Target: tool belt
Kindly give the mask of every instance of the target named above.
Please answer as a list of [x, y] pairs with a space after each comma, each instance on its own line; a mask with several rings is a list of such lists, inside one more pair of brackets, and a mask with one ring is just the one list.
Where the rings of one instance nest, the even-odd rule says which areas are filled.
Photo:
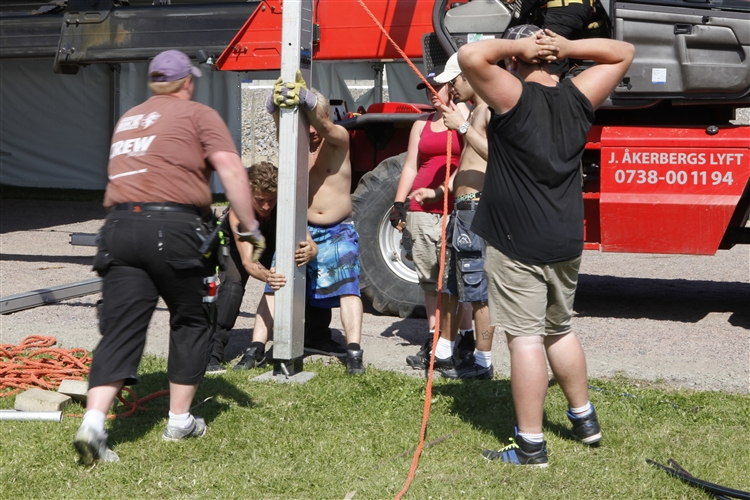
[[584, 2], [584, 0], [550, 0], [541, 8], [552, 8], [563, 7], [567, 6], [571, 4], [587, 4], [589, 1]]

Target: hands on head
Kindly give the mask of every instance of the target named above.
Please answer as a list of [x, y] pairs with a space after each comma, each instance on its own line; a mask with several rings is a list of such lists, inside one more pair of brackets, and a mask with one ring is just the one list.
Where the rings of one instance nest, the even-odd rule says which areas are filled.
[[515, 56], [527, 63], [534, 64], [538, 64], [542, 62], [548, 62], [565, 57], [560, 55], [561, 47], [566, 45], [568, 40], [556, 34], [549, 29], [543, 30], [540, 29], [535, 36], [531, 36], [518, 40], [519, 44], [519, 53]]
[[537, 33], [535, 42], [538, 49], [538, 57], [543, 60], [548, 61], [553, 61], [557, 59], [565, 59], [565, 55], [560, 55], [561, 50], [566, 47], [569, 41], [565, 38], [548, 29], [541, 30]]

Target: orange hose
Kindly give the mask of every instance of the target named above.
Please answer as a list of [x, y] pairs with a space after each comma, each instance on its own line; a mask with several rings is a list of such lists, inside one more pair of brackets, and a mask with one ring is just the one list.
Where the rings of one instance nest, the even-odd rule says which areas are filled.
[[[440, 311], [443, 279], [445, 265], [446, 243], [446, 234], [448, 210], [448, 187], [450, 176], [450, 172], [452, 145], [452, 133], [449, 133], [447, 138], [446, 165], [446, 171], [444, 189], [442, 232], [440, 254], [440, 259], [437, 294], [438, 293], [436, 312], [436, 327], [433, 336], [433, 348], [431, 352], [422, 422], [419, 442], [414, 454], [410, 470], [402, 490], [394, 497], [398, 500], [407, 492], [415, 474], [424, 444], [426, 429], [430, 411], [432, 392], [432, 380], [434, 372], [435, 354], [440, 332]], [[373, 21], [380, 29], [392, 45], [412, 69], [438, 98], [442, 105], [446, 105], [435, 90], [397, 44], [392, 39], [382, 25], [367, 7], [362, 0], [357, 1]]]

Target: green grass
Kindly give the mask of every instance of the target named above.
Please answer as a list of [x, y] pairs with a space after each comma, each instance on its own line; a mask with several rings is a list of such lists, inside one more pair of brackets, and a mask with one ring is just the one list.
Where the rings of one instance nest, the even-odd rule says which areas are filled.
[[[304, 368], [318, 373], [312, 381], [301, 385], [248, 382], [264, 369], [232, 373], [205, 379], [195, 400], [214, 397], [194, 412], [205, 417], [209, 427], [205, 438], [174, 443], [160, 440], [166, 420], [166, 397], [146, 403], [152, 410], [109, 422], [110, 443], [120, 456], [121, 463], [80, 467], [71, 442], [81, 419], [66, 417], [62, 423], [1, 422], [2, 442], [0, 449], [0, 498], [178, 498], [341, 499], [356, 490], [355, 500], [393, 498], [402, 488], [410, 466], [421, 423], [425, 381], [395, 373], [370, 369], [362, 376], [348, 377], [343, 367], [311, 363]], [[548, 442], [550, 468], [534, 470], [485, 461], [479, 454], [483, 448], [500, 448], [511, 434], [514, 419], [508, 379], [488, 381], [436, 381], [426, 441], [443, 439], [424, 450], [414, 482], [404, 498], [433, 499], [647, 498], [702, 499], [709, 496], [644, 463], [647, 457], [663, 463], [672, 457], [697, 477], [735, 488], [750, 490], [750, 397], [710, 392], [668, 391], [638, 387], [624, 379], [591, 382], [608, 392], [591, 391], [605, 433], [602, 447], [589, 448], [569, 439], [564, 398], [558, 386], [550, 387], [546, 405], [545, 436]], [[141, 383], [134, 387], [141, 397], [166, 387], [165, 361], [149, 357], [143, 361]], [[13, 397], [0, 399], [0, 408], [12, 408]], [[80, 406], [71, 405], [66, 413], [82, 413]]]

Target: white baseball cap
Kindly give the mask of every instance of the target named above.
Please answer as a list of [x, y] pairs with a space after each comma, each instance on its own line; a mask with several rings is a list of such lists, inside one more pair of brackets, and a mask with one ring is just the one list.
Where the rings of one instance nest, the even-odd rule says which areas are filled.
[[446, 64], [443, 72], [435, 76], [434, 80], [438, 83], [445, 83], [449, 82], [455, 78], [462, 73], [457, 60], [457, 53], [454, 53], [448, 60]]

